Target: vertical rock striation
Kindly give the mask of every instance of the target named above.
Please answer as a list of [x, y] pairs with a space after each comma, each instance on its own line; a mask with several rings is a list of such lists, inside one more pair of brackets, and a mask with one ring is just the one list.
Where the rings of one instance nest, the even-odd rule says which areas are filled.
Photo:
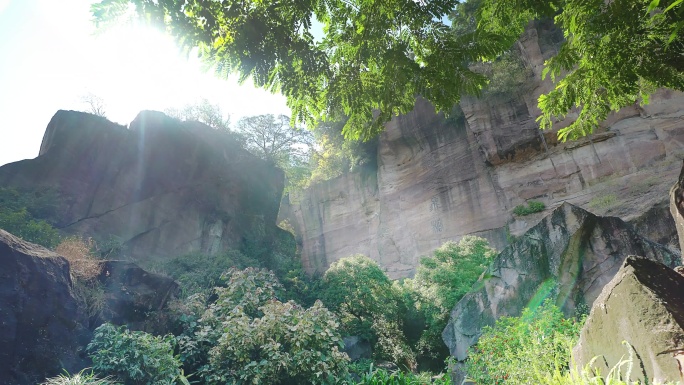
[[[378, 146], [377, 169], [364, 169], [315, 185], [284, 202], [281, 217], [293, 225], [301, 244], [304, 263], [309, 271], [324, 271], [332, 262], [355, 253], [365, 254], [379, 262], [392, 278], [412, 276], [421, 255], [426, 255], [447, 240], [457, 240], [468, 234], [485, 236], [499, 250], [508, 244], [508, 237], [520, 235], [533, 226], [546, 214], [566, 201], [589, 209], [598, 214], [617, 216], [634, 224], [643, 235], [674, 248], [678, 247], [673, 224], [668, 212], [667, 191], [676, 178], [679, 164], [684, 155], [684, 94], [663, 90], [653, 94], [650, 105], [629, 107], [610, 116], [597, 133], [581, 140], [567, 143], [557, 143], [554, 132], [541, 132], [535, 123], [538, 116], [537, 97], [553, 87], [550, 80], [539, 80], [544, 60], [554, 52], [544, 35], [549, 33], [542, 23], [528, 30], [518, 43], [525, 63], [534, 76], [520, 91], [478, 99], [464, 98], [461, 102], [465, 123], [438, 115], [430, 104], [419, 98], [413, 111], [392, 120], [381, 135]], [[531, 199], [543, 201], [549, 209], [544, 213], [523, 217], [512, 216], [513, 208]], [[558, 128], [565, 126], [567, 121], [556, 124]]]

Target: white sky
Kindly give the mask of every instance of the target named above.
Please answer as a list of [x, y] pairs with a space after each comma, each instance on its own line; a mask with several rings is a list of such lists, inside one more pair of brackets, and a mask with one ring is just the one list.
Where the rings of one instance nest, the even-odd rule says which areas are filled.
[[96, 38], [89, 10], [91, 0], [0, 0], [0, 165], [37, 156], [44, 131], [52, 116], [60, 109], [87, 110], [81, 98], [90, 92], [104, 100], [106, 115], [110, 120], [126, 125], [143, 109], [163, 110], [196, 102], [203, 98], [220, 105], [223, 111], [230, 114], [233, 122], [241, 117], [268, 113], [289, 115], [284, 98], [246, 84], [240, 87], [235, 80], [218, 80], [210, 73], [203, 73], [197, 58], [188, 59], [179, 53], [170, 39], [155, 31], [130, 28], [109, 32]]

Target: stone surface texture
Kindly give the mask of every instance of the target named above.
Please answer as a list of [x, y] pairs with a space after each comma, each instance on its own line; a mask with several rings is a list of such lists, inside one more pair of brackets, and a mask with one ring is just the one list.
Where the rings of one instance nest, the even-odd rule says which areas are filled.
[[636, 254], [663, 263], [672, 268], [681, 264], [680, 257], [662, 245], [649, 241], [638, 234], [632, 226], [615, 217], [600, 217], [571, 204], [565, 203], [552, 212], [501, 252], [495, 259], [485, 274], [452, 310], [449, 322], [442, 335], [451, 355], [461, 362], [466, 358], [468, 348], [476, 343], [484, 326], [492, 326], [497, 318], [504, 316], [518, 316], [527, 305], [540, 303], [546, 298], [554, 298], [566, 315], [572, 315], [579, 305], [591, 306], [599, 295], [604, 286], [614, 277], [627, 256]]
[[[593, 363], [594, 368], [606, 373], [623, 359], [631, 357], [633, 361], [631, 379], [647, 383], [675, 383], [684, 381], [681, 363], [684, 359], [684, 277], [667, 266], [642, 257], [629, 256], [617, 274], [604, 288], [592, 307], [591, 312], [582, 330], [578, 344], [572, 352], [577, 366], [584, 367], [595, 357], [599, 356]], [[626, 364], [622, 369], [623, 376], [627, 369]], [[621, 343], [625, 340], [629, 345]]]
[[118, 325], [125, 324], [132, 329], [145, 329], [149, 321], [149, 316], [153, 313], [161, 310], [167, 305], [168, 301], [176, 296], [179, 291], [179, 286], [174, 280], [166, 276], [145, 271], [134, 263], [127, 261], [104, 261], [101, 265], [101, 272], [98, 278], [99, 282], [103, 285], [105, 297], [105, 305], [101, 313], [100, 322], [110, 322]]
[[199, 123], [178, 121], [158, 112], [142, 111], [127, 128], [93, 115], [71, 111], [58, 111], [49, 123], [37, 158], [13, 163], [0, 167], [0, 186], [21, 189], [54, 188], [60, 195], [60, 208], [56, 226], [65, 233], [90, 236], [99, 241], [119, 240], [133, 260], [146, 260], [158, 257], [178, 256], [189, 252], [218, 253], [229, 248], [238, 248], [251, 236], [285, 232], [276, 227], [279, 200], [282, 193], [284, 178], [282, 171], [248, 153], [228, 136]]
[[[529, 29], [518, 44], [525, 62], [535, 76], [525, 88], [509, 95], [488, 96], [482, 99], [466, 98], [460, 103], [466, 120], [460, 123], [437, 114], [429, 103], [419, 98], [412, 113], [394, 118], [382, 134], [378, 143], [377, 169], [366, 168], [314, 186], [285, 200], [281, 206], [281, 219], [286, 219], [294, 226], [302, 251], [304, 264], [309, 272], [323, 271], [334, 261], [353, 254], [365, 254], [377, 261], [394, 278], [412, 276], [421, 256], [428, 254], [447, 240], [457, 240], [466, 234], [482, 235], [500, 250], [508, 243], [509, 235], [521, 235], [564, 201], [587, 208], [597, 214], [617, 216], [633, 224], [649, 238], [677, 249], [676, 231], [668, 212], [667, 191], [675, 180], [684, 151], [684, 93], [658, 91], [647, 106], [633, 106], [611, 115], [598, 132], [582, 140], [558, 144], [554, 132], [540, 132], [535, 120], [539, 115], [536, 98], [553, 87], [549, 80], [539, 81], [543, 62], [553, 51], [538, 35], [546, 33], [542, 26]], [[523, 217], [513, 216], [512, 209], [529, 200], [541, 200], [548, 208], [546, 212]], [[564, 121], [556, 124], [559, 129], [569, 122]]]
[[86, 321], [84, 313], [80, 311], [77, 301], [72, 292], [68, 261], [44, 248], [24, 241], [0, 229], [0, 323], [0, 383], [7, 385], [18, 385], [35, 384], [47, 377], [59, 374], [63, 368], [72, 372], [86, 366], [80, 348], [88, 342], [89, 333], [85, 327]]
[[670, 189], [670, 213], [674, 221], [679, 240], [680, 250], [684, 250], [684, 166], [683, 164], [677, 183]]

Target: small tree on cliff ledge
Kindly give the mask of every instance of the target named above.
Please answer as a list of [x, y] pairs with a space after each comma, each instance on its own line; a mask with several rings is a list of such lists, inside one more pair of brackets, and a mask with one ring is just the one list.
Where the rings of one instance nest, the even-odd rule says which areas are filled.
[[[131, 4], [135, 5], [134, 13], [147, 22], [164, 28], [187, 50], [197, 47], [203, 60], [224, 77], [236, 72], [242, 82], [251, 76], [255, 85], [285, 95], [295, 121], [303, 121], [312, 126], [319, 120], [336, 120], [345, 115], [349, 117], [344, 128], [345, 138], [368, 139], [379, 133], [392, 116], [410, 111], [418, 94], [434, 104], [437, 110], [448, 113], [463, 93], [478, 94], [487, 81], [487, 76], [471, 71], [468, 65], [477, 60], [492, 60], [509, 48], [520, 35], [529, 20], [538, 17], [554, 17], [557, 25], [563, 29], [567, 41], [557, 56], [548, 61], [546, 70], [555, 78], [565, 75], [552, 92], [540, 98], [542, 128], [550, 128], [553, 117], [563, 116], [574, 107], [581, 108], [580, 116], [574, 124], [560, 132], [561, 140], [589, 134], [608, 113], [639, 100], [645, 102], [656, 86], [684, 90], [684, 38], [682, 34], [682, 0], [486, 0], [480, 9], [478, 26], [474, 31], [451, 33], [460, 26], [450, 26], [442, 20], [459, 6], [459, 0], [301, 0], [286, 2], [251, 0], [242, 1], [176, 0], [102, 0], [91, 7], [96, 23], [101, 26], [127, 15]], [[312, 33], [314, 19], [323, 25], [323, 37], [317, 40]]]

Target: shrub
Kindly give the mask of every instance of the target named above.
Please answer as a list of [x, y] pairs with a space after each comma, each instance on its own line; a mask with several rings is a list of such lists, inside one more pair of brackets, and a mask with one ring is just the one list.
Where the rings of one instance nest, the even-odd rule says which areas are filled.
[[51, 249], [55, 247], [59, 241], [59, 235], [58, 231], [45, 221], [33, 219], [24, 207], [15, 211], [2, 207], [0, 210], [0, 228], [1, 228], [26, 241], [40, 245]]
[[215, 288], [215, 300], [207, 306], [203, 295], [194, 295], [187, 299], [180, 318], [183, 325], [183, 332], [178, 338], [180, 358], [189, 372], [195, 372], [207, 384], [232, 384], [263, 383], [267, 384], [296, 383], [324, 383], [345, 374], [348, 357], [339, 351], [341, 338], [337, 330], [339, 326], [332, 313], [317, 302], [309, 309], [305, 309], [291, 301], [283, 303], [275, 299], [281, 287], [273, 272], [249, 267], [245, 270], [231, 269], [222, 276], [226, 286]]
[[339, 315], [342, 325], [341, 329], [345, 335], [359, 336], [370, 341], [375, 359], [388, 359], [405, 368], [413, 368], [415, 364], [415, 356], [408, 344], [403, 334], [399, 308], [400, 299], [389, 278], [380, 268], [376, 262], [362, 255], [354, 255], [337, 261], [332, 264], [323, 276], [321, 298], [328, 308], [334, 311]]
[[513, 211], [514, 214], [520, 216], [524, 216], [539, 212], [544, 211], [546, 207], [544, 203], [537, 201], [532, 200], [527, 202], [527, 206], [523, 205], [519, 205], [514, 208]]
[[70, 375], [67, 374], [49, 378], [39, 385], [118, 385], [119, 383], [115, 382], [108, 377], [102, 378], [97, 378], [92, 371], [88, 373], [85, 369], [76, 374]]
[[222, 322], [223, 333], [218, 342], [217, 346], [212, 349], [209, 364], [212, 372], [206, 377], [210, 384], [234, 383], [239, 384], [328, 384], [340, 377], [346, 369], [348, 357], [338, 349], [342, 347], [342, 342], [334, 315], [318, 301], [310, 309], [304, 309], [293, 302], [282, 303], [272, 299], [262, 307], [263, 316], [259, 318], [248, 317], [240, 307]]
[[174, 383], [182, 375], [180, 361], [173, 356], [174, 344], [174, 338], [170, 335], [159, 337], [143, 332], [130, 332], [125, 326], [117, 327], [106, 322], [95, 330], [93, 339], [86, 348], [93, 362], [93, 368], [96, 372], [116, 377], [128, 385], [166, 385]]
[[498, 252], [490, 247], [486, 239], [474, 236], [465, 236], [458, 243], [449, 241], [433, 252], [433, 256], [422, 258], [416, 272], [415, 282], [405, 284], [412, 285], [416, 293], [417, 306], [422, 313], [425, 320], [426, 326], [420, 338], [419, 347], [424, 353], [439, 358], [445, 358], [445, 347], [440, 335], [448, 320], [449, 314], [454, 306], [464, 295], [470, 291], [472, 286], [485, 271], [491, 261]]
[[494, 327], [485, 327], [476, 346], [472, 349], [466, 362], [466, 374], [479, 384], [538, 384], [533, 373], [552, 373], [557, 370], [563, 372], [567, 371], [570, 358], [570, 350], [578, 338], [582, 323], [572, 319], [564, 319], [560, 310], [549, 299], [535, 309], [525, 309], [520, 317], [500, 317]]

